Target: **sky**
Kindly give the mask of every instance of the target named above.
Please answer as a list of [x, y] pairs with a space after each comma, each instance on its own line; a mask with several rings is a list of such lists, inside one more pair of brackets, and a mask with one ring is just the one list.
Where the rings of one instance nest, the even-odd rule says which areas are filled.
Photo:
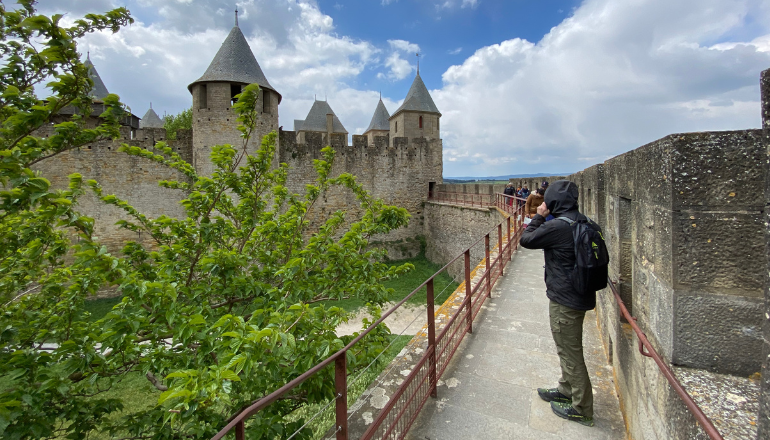
[[326, 99], [350, 134], [361, 134], [368, 126], [380, 96], [391, 113], [401, 104], [416, 74], [419, 52], [420, 74], [442, 114], [444, 176], [492, 176], [533, 173], [572, 173], [672, 133], [759, 128], [761, 123], [759, 85], [759, 72], [770, 67], [770, 2], [757, 0], [166, 0], [40, 0], [39, 7], [42, 13], [65, 13], [64, 21], [126, 5], [137, 22], [116, 33], [91, 33], [78, 42], [81, 52], [89, 55], [110, 92], [115, 93], [140, 117], [151, 105], [160, 114], [174, 114], [192, 105], [187, 85], [202, 75], [234, 23], [234, 9], [239, 9], [239, 24], [269, 82], [284, 97], [279, 108], [279, 124], [291, 130], [294, 119], [304, 119], [315, 98]]

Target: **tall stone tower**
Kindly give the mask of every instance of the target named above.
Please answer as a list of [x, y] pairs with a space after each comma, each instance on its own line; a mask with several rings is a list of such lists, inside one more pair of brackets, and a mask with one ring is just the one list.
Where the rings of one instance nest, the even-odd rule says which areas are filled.
[[198, 174], [209, 175], [214, 171], [210, 156], [213, 145], [229, 144], [240, 148], [243, 141], [237, 127], [236, 115], [232, 107], [235, 101], [235, 96], [240, 93], [243, 86], [256, 82], [262, 88], [257, 104], [259, 115], [255, 132], [247, 148], [250, 154], [257, 150], [263, 136], [274, 130], [278, 131], [278, 106], [282, 97], [268, 82], [238, 25], [237, 12], [235, 24], [203, 76], [188, 86], [193, 98], [192, 110], [193, 114], [193, 164]]
[[440, 113], [421, 78], [418, 70], [417, 74], [403, 103], [389, 119], [390, 127], [390, 142], [392, 147], [395, 138], [405, 137], [411, 140], [417, 138], [424, 138], [429, 141], [440, 138]]

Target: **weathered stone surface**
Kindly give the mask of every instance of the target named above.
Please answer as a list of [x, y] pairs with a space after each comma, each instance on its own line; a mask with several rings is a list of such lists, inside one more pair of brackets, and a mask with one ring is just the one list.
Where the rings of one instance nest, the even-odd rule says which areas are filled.
[[674, 139], [670, 155], [672, 173], [671, 178], [673, 190], [672, 209], [712, 209], [729, 211], [762, 210], [764, 204], [762, 190], [764, 183], [764, 169], [759, 166], [765, 155], [762, 144], [762, 130], [743, 130], [737, 131], [691, 133], [670, 135]]
[[764, 252], [764, 220], [758, 212], [750, 213], [724, 211], [718, 212], [682, 211], [674, 214], [673, 225], [673, 239], [675, 244], [673, 260], [677, 289], [696, 290], [704, 290], [717, 293], [761, 298], [764, 288], [764, 267], [748, 262], [761, 260]]
[[674, 315], [680, 319], [675, 319], [675, 334], [673, 363], [682, 366], [695, 366], [711, 371], [726, 371], [746, 377], [761, 370], [756, 353], [762, 353], [762, 317], [763, 301], [758, 298], [743, 298], [730, 295], [710, 295], [700, 292], [689, 294], [677, 292]]
[[765, 190], [764, 199], [766, 230], [765, 244], [766, 243], [765, 273], [767, 277], [765, 285], [765, 310], [763, 328], [764, 339], [763, 356], [762, 381], [758, 421], [758, 438], [770, 438], [770, 273], [768, 269], [770, 265], [770, 69], [762, 71], [760, 82], [763, 137], [765, 152], [764, 164], [765, 176]]
[[[478, 208], [431, 202], [425, 203], [425, 227], [427, 243], [426, 255], [428, 259], [443, 265], [447, 263], [479, 239], [497, 224], [504, 219], [503, 213], [495, 209], [485, 208]], [[457, 280], [464, 275], [464, 261], [460, 259], [451, 265], [447, 272]], [[471, 260], [476, 261], [484, 257], [483, 239], [480, 244], [473, 247], [471, 251]], [[492, 243], [497, 242], [497, 231], [494, 231], [490, 238]]]

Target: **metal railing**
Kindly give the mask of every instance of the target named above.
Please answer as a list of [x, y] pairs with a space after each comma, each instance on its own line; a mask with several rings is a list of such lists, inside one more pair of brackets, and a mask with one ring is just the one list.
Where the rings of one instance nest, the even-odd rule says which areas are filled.
[[[379, 319], [342, 349], [275, 391], [251, 405], [232, 418], [211, 440], [219, 440], [233, 430], [237, 440], [245, 439], [245, 421], [311, 377], [333, 363], [335, 367], [335, 426], [336, 440], [348, 440], [347, 352], [425, 286], [427, 292], [427, 314], [428, 346], [410, 373], [396, 391], [360, 439], [376, 439], [403, 438], [429, 396], [437, 397], [437, 382], [444, 372], [466, 333], [473, 333], [473, 318], [478, 314], [485, 299], [491, 297], [491, 288], [503, 272], [504, 267], [516, 248], [523, 228], [520, 220], [521, 208], [514, 203], [510, 209], [503, 209], [512, 214], [501, 222], [439, 270], [393, 307], [383, 314]], [[464, 275], [465, 297], [460, 305], [437, 335], [434, 308], [434, 279], [461, 258], [464, 260]], [[485, 250], [485, 262], [484, 271], [477, 284], [472, 287], [471, 266], [471, 250], [483, 240]], [[497, 229], [497, 257], [490, 262], [490, 236]]]
[[614, 282], [608, 277], [609, 286], [619, 306], [620, 311], [622, 315], [632, 327], [638, 338], [639, 346], [638, 344], [639, 351], [643, 356], [650, 357], [655, 361], [662, 373], [668, 381], [671, 386], [683, 401], [687, 408], [693, 415], [698, 423], [712, 440], [723, 440], [722, 436], [713, 424], [679, 382], [671, 369], [664, 361], [651, 344], [636, 322], [637, 318], [633, 317], [626, 307], [618, 292]]
[[439, 202], [461, 205], [483, 207], [487, 207], [493, 204], [494, 194], [473, 194], [444, 192], [435, 192], [430, 195], [429, 200]]

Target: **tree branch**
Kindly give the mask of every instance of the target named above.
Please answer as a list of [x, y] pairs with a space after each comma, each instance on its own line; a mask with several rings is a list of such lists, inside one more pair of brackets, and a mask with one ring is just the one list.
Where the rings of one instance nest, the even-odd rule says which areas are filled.
[[161, 380], [156, 377], [152, 372], [148, 371], [146, 374], [146, 377], [154, 387], [160, 391], [167, 391], [168, 387], [161, 382]]

